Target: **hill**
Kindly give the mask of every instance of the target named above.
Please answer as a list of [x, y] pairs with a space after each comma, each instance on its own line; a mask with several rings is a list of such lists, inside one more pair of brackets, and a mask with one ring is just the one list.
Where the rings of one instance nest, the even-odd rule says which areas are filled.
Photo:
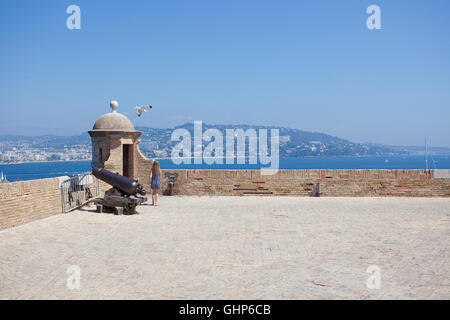
[[[406, 154], [410, 153], [403, 149], [374, 145], [356, 143], [337, 137], [329, 135], [323, 133], [311, 132], [284, 127], [245, 125], [213, 125], [203, 124], [203, 131], [211, 128], [218, 129], [225, 138], [225, 130], [239, 128], [244, 130], [253, 129], [257, 131], [263, 129], [279, 129], [280, 141], [280, 157], [321, 156], [347, 156], [380, 155], [393, 155]], [[170, 156], [172, 148], [177, 143], [171, 141], [171, 136], [173, 129], [159, 129], [144, 127], [136, 127], [137, 130], [144, 131], [141, 140], [141, 150], [150, 157], [166, 157]], [[193, 123], [186, 123], [180, 126], [176, 126], [174, 129], [184, 129], [188, 130], [193, 138]]]
[[[261, 129], [275, 129], [279, 129], [280, 140], [279, 157], [350, 156], [392, 155], [419, 154], [424, 153], [424, 147], [418, 146], [389, 146], [371, 143], [355, 143], [348, 140], [322, 133], [306, 131], [284, 127], [245, 125], [211, 125], [203, 123], [203, 131], [213, 128], [219, 130], [225, 138], [225, 129], [235, 129], [239, 128], [244, 130], [253, 129], [257, 132]], [[67, 136], [44, 135], [40, 136], [26, 136], [0, 135], [0, 161], [9, 163], [31, 161], [68, 160], [86, 160], [91, 158], [91, 140], [88, 132], [79, 135]], [[140, 149], [148, 157], [155, 158], [170, 157], [172, 148], [178, 143], [171, 140], [172, 132], [176, 129], [187, 129], [193, 138], [194, 123], [187, 123], [173, 128], [165, 128], [135, 127], [142, 132]], [[450, 154], [450, 148], [442, 147], [438, 148], [428, 147], [429, 154]]]

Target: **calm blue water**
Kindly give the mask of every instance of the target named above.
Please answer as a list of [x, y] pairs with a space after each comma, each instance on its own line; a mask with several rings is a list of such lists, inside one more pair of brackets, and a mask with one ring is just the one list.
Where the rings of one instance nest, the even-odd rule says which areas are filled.
[[[425, 156], [387, 156], [383, 157], [375, 156], [371, 157], [331, 157], [315, 158], [311, 157], [307, 158], [280, 158], [280, 169], [425, 169]], [[28, 180], [61, 176], [86, 172], [91, 171], [90, 161], [75, 161], [71, 162], [54, 162], [34, 163], [14, 164], [0, 165], [0, 171], [7, 175], [8, 181], [23, 180]], [[174, 165], [170, 159], [159, 160], [163, 169], [259, 169], [260, 165], [251, 165], [247, 164], [241, 165], [205, 165]], [[450, 155], [434, 155], [429, 157], [428, 161], [430, 169], [450, 169]]]

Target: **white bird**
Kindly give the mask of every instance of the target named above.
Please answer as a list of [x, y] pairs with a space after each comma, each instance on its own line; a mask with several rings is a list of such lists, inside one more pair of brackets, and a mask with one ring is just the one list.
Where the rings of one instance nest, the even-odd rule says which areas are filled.
[[151, 109], [153, 107], [149, 105], [147, 106], [139, 106], [141, 107], [137, 106], [136, 109], [137, 114], [139, 117], [143, 114], [141, 113], [147, 112], [147, 109]]

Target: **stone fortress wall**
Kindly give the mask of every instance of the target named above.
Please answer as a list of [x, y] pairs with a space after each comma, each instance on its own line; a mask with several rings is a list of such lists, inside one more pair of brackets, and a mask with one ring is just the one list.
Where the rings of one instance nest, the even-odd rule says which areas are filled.
[[18, 225], [57, 214], [62, 212], [62, 203], [60, 186], [60, 182], [58, 178], [51, 178], [49, 179], [43, 179], [5, 183], [0, 183], [0, 230], [6, 228]]
[[386, 196], [409, 197], [450, 197], [450, 170], [330, 170], [279, 170], [275, 175], [261, 175], [261, 170], [166, 170], [162, 169], [161, 178], [163, 192], [168, 193], [168, 184], [170, 180], [174, 181], [174, 195], [233, 195], [237, 196], [252, 195], [283, 196], [336, 196], [361, 197]]

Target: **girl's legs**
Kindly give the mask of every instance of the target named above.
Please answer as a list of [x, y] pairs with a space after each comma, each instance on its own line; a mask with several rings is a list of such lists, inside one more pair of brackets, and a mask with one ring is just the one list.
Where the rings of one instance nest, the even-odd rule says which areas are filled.
[[152, 189], [152, 205], [155, 205], [155, 190]]
[[155, 190], [155, 205], [158, 206], [159, 205], [158, 202], [158, 190]]

